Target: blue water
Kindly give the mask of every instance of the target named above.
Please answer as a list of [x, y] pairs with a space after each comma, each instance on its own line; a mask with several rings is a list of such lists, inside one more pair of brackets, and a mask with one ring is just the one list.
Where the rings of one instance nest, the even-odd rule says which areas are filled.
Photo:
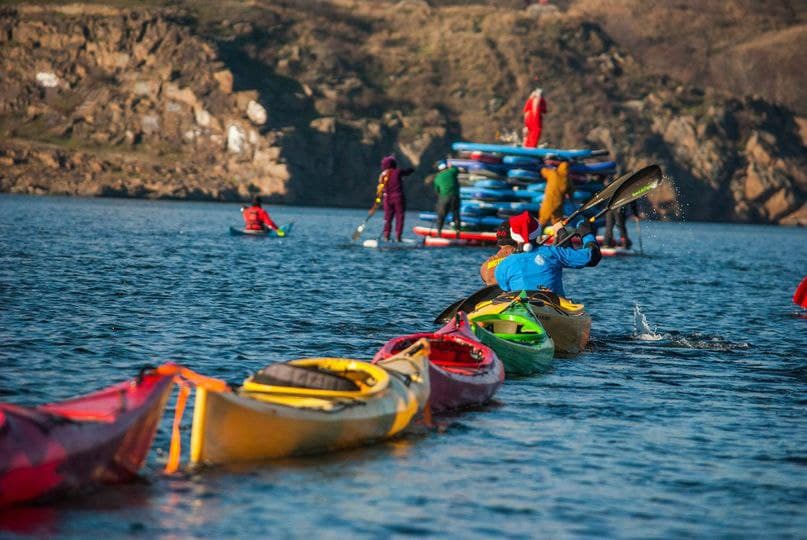
[[[19, 534], [116, 537], [128, 535], [222, 537], [256, 535], [329, 538], [434, 535], [454, 537], [806, 537], [807, 513], [807, 325], [789, 299], [807, 268], [807, 231], [796, 229], [733, 225], [642, 223], [644, 257], [605, 259], [597, 268], [567, 272], [566, 287], [594, 315], [592, 350], [573, 360], [559, 360], [547, 375], [506, 381], [490, 407], [437, 419], [437, 427], [418, 426], [391, 443], [319, 457], [165, 477], [159, 473], [168, 445], [170, 415], [165, 418], [140, 484], [108, 488], [71, 501], [1, 514], [0, 527]], [[466, 249], [380, 251], [348, 246], [347, 238], [364, 216], [364, 211], [284, 207], [269, 208], [277, 222], [297, 221], [292, 235], [284, 240], [229, 237], [228, 226], [239, 222], [238, 205], [220, 204], [0, 196], [0, 400], [35, 404], [79, 394], [133, 376], [141, 365], [175, 360], [206, 374], [236, 382], [267, 363], [304, 356], [327, 355], [369, 358], [388, 337], [434, 328], [430, 320], [445, 305], [480, 286], [477, 266], [492, 250]], [[366, 238], [377, 234], [380, 223], [372, 221]], [[191, 416], [186, 412], [183, 430], [189, 432]]]

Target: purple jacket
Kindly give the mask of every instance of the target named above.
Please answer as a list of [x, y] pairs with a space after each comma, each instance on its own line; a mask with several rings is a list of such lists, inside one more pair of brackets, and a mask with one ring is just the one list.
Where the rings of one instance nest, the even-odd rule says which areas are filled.
[[382, 173], [389, 169], [389, 176], [384, 188], [387, 198], [403, 198], [404, 194], [403, 187], [403, 177], [407, 176], [413, 173], [414, 169], [410, 168], [402, 169], [398, 169], [395, 159], [388, 156], [382, 159]]

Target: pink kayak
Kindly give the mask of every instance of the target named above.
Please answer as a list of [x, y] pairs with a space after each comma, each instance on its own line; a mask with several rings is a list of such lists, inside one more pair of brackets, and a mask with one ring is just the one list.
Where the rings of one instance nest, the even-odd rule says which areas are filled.
[[435, 412], [481, 405], [490, 400], [504, 380], [504, 366], [492, 350], [477, 340], [464, 313], [460, 312], [452, 321], [436, 332], [412, 334], [395, 338], [387, 342], [375, 355], [373, 364], [405, 349], [421, 338], [426, 338], [431, 344], [429, 375], [431, 388], [429, 403], [431, 409]]
[[145, 461], [173, 385], [174, 375], [147, 370], [136, 378], [84, 396], [32, 408], [0, 403], [0, 506], [45, 498], [83, 489], [97, 484], [123, 482], [134, 478]]

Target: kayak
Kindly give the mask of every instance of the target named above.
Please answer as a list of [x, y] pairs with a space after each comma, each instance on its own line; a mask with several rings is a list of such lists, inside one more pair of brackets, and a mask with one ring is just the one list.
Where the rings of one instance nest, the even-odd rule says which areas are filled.
[[[496, 242], [496, 231], [459, 231], [459, 239], [476, 241], [492, 243]], [[423, 226], [414, 226], [413, 231], [417, 236], [438, 237], [437, 229]], [[455, 231], [451, 228], [444, 228], [439, 236], [440, 238], [449, 239], [458, 239]]]
[[466, 298], [456, 302], [442, 313], [435, 322], [444, 322], [450, 320], [459, 311], [473, 311], [491, 304], [508, 304], [519, 297], [526, 303], [533, 315], [537, 318], [554, 342], [556, 356], [573, 356], [583, 351], [590, 338], [591, 318], [582, 304], [577, 304], [546, 290], [538, 290], [518, 292], [504, 292], [496, 285], [489, 285], [475, 292]]
[[0, 403], [0, 506], [60, 496], [102, 484], [125, 482], [134, 479], [146, 459], [173, 385], [173, 376], [145, 369], [138, 377], [93, 393], [59, 402], [33, 407], [27, 407]]
[[[252, 230], [235, 228], [231, 226], [229, 229], [231, 235], [236, 236], [268, 237], [280, 237], [275, 230], [268, 229], [264, 230]], [[284, 232], [286, 237], [291, 232], [294, 222], [287, 223], [279, 228]]]
[[490, 303], [469, 313], [468, 318], [473, 324], [474, 332], [480, 341], [492, 348], [504, 365], [506, 373], [514, 375], [527, 375], [547, 370], [551, 365], [555, 347], [552, 339], [526, 305], [518, 299], [508, 304], [498, 305]]
[[581, 159], [591, 157], [597, 155], [604, 155], [606, 151], [587, 149], [567, 149], [545, 148], [530, 148], [504, 145], [475, 143], [467, 142], [456, 142], [452, 144], [453, 151], [478, 151], [503, 154], [508, 155], [532, 157], [541, 157], [554, 156], [558, 158], [573, 159]]
[[402, 431], [425, 406], [429, 395], [429, 342], [422, 339], [398, 354], [375, 365], [357, 360], [340, 358], [309, 358], [271, 365], [248, 378], [235, 393], [209, 391], [202, 388], [197, 389], [192, 429], [190, 459], [193, 464], [218, 464], [253, 461], [318, 453], [357, 446], [391, 437]]
[[431, 408], [435, 412], [478, 406], [488, 402], [504, 380], [504, 367], [494, 352], [488, 347], [479, 342], [470, 329], [470, 325], [464, 313], [458, 313], [452, 321], [436, 332], [411, 334], [394, 338], [387, 342], [374, 356], [373, 363], [377, 363], [398, 353], [421, 339], [426, 339], [429, 343], [429, 378], [431, 390], [428, 402]]
[[584, 304], [577, 304], [565, 298], [546, 290], [535, 290], [520, 292], [509, 292], [503, 293], [493, 299], [491, 303], [511, 302], [520, 295], [532, 313], [540, 322], [555, 344], [555, 355], [568, 357], [577, 355], [584, 350], [590, 339], [591, 321], [591, 316], [586, 312]]

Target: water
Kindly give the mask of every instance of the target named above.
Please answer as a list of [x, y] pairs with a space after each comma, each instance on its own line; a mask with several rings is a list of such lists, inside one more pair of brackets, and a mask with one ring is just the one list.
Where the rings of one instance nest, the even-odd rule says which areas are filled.
[[[420, 425], [397, 440], [367, 448], [261, 466], [226, 468], [168, 478], [159, 474], [168, 445], [170, 414], [163, 421], [142, 482], [43, 507], [5, 512], [0, 520], [7, 533], [85, 537], [103, 531], [109, 538], [129, 535], [218, 537], [256, 535], [327, 538], [432, 535], [455, 537], [804, 537], [807, 530], [807, 323], [789, 300], [807, 267], [807, 231], [734, 225], [643, 223], [643, 227], [645, 258], [606, 258], [597, 268], [566, 272], [566, 289], [589, 306], [594, 318], [592, 350], [573, 360], [558, 360], [549, 374], [507, 381], [488, 407], [438, 419], [435, 429]], [[292, 236], [283, 240], [229, 237], [226, 228], [239, 222], [238, 205], [220, 204], [0, 196], [0, 400], [34, 404], [72, 396], [134, 375], [141, 365], [175, 360], [203, 373], [235, 382], [266, 363], [303, 356], [332, 355], [369, 358], [388, 337], [433, 328], [430, 321], [446, 304], [479, 287], [478, 266], [490, 249], [378, 251], [346, 246], [348, 237], [366, 214], [359, 210], [277, 207], [269, 210], [277, 222], [298, 221]], [[379, 220], [374, 218], [364, 238], [378, 234]], [[183, 431], [188, 434], [192, 417], [186, 412]]]

